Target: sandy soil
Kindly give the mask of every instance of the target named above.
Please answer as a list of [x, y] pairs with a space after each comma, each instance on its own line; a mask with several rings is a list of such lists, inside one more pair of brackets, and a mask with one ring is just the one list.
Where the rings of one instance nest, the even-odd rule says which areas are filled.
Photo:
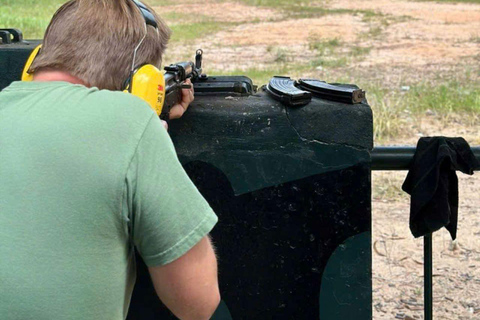
[[480, 6], [472, 4], [444, 4], [429, 2], [420, 2], [388, 0], [362, 0], [356, 1], [341, 0], [329, 2], [329, 7], [337, 9], [369, 10], [385, 15], [385, 21], [391, 20], [390, 26], [382, 25], [383, 36], [378, 39], [372, 39], [366, 40], [375, 48], [365, 60], [364, 65], [382, 65], [387, 64], [402, 65], [407, 64], [421, 67], [428, 64], [443, 64], [454, 63], [459, 59], [471, 57], [480, 53], [480, 43], [478, 39], [480, 35]]
[[328, 39], [338, 38], [348, 42], [354, 41], [366, 27], [361, 21], [361, 17], [349, 15], [329, 15], [319, 19], [301, 19], [272, 22], [265, 22], [253, 24], [243, 24], [231, 30], [217, 34], [218, 38], [223, 40], [222, 42], [226, 44], [247, 45], [287, 45], [308, 43], [309, 39], [313, 37]]

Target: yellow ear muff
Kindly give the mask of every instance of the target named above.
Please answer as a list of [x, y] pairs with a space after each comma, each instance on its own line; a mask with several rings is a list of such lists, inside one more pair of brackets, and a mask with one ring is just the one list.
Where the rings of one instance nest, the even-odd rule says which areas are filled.
[[24, 81], [32, 81], [33, 79], [33, 74], [28, 73], [28, 71], [34, 60], [38, 54], [40, 50], [42, 45], [38, 45], [32, 52], [29, 57], [24, 67], [22, 74], [21, 80]]
[[141, 67], [133, 74], [132, 79], [129, 85], [131, 88], [128, 87], [124, 92], [129, 92], [141, 98], [148, 103], [153, 110], [159, 115], [161, 114], [163, 108], [165, 97], [165, 79], [163, 73], [153, 65], [148, 64]]

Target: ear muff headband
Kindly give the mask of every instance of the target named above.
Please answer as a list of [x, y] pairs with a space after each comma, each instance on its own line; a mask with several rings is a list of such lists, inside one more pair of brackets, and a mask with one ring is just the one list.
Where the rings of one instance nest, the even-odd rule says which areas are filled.
[[133, 60], [132, 64], [132, 68], [127, 79], [124, 82], [122, 88], [123, 91], [132, 92], [132, 82], [136, 71], [142, 67], [143, 65], [139, 67], [135, 67], [135, 62], [136, 52], [143, 42], [146, 36], [147, 32], [147, 25], [151, 25], [157, 30], [158, 25], [153, 14], [151, 12], [143, 3], [137, 0], [131, 0], [139, 10], [143, 17], [145, 21], [145, 34], [137, 46], [135, 47]]
[[165, 98], [165, 83], [164, 74], [156, 67], [150, 64], [141, 65], [140, 67], [134, 67], [136, 52], [144, 40], [147, 32], [146, 26], [150, 25], [151, 26], [158, 30], [158, 25], [152, 12], [141, 2], [137, 0], [132, 0], [132, 1], [140, 11], [145, 21], [145, 35], [137, 46], [134, 51], [134, 56], [132, 64], [132, 69], [128, 78], [125, 80], [123, 90], [134, 95], [139, 97], [148, 103], [153, 110], [160, 116], [162, 111]]
[[143, 3], [137, 0], [132, 0], [132, 1], [139, 9], [144, 19], [146, 24], [149, 25], [153, 26], [156, 30], [158, 27], [158, 25], [153, 14], [150, 11]]

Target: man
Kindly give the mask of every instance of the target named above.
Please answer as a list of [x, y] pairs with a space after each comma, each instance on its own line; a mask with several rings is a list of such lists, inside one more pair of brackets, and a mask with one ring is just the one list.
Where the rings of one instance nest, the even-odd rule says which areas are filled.
[[[178, 161], [171, 140], [156, 114], [141, 99], [120, 91], [130, 74], [132, 62], [137, 66], [148, 63], [160, 66], [161, 58], [170, 34], [169, 29], [148, 6], [146, 10], [153, 15], [155, 22], [147, 21], [140, 5], [132, 0], [71, 0], [58, 10], [47, 28], [41, 53], [35, 60], [30, 70], [34, 75], [33, 82], [15, 82], [0, 93], [0, 316], [1, 320], [104, 319], [125, 319], [135, 278], [134, 247], [146, 262], [159, 298], [180, 319], [209, 319], [219, 302], [216, 259], [208, 235], [218, 218], [189, 179]], [[193, 99], [193, 91], [183, 91], [183, 102], [172, 109], [171, 118], [180, 117]]]

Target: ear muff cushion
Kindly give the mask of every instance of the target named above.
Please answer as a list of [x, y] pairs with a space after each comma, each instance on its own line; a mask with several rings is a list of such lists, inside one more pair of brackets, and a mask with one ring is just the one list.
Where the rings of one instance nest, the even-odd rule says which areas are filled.
[[148, 64], [141, 67], [134, 72], [129, 83], [128, 88], [128, 92], [141, 98], [148, 103], [153, 110], [159, 115], [161, 114], [163, 107], [165, 96], [165, 79], [163, 73], [153, 65]]

